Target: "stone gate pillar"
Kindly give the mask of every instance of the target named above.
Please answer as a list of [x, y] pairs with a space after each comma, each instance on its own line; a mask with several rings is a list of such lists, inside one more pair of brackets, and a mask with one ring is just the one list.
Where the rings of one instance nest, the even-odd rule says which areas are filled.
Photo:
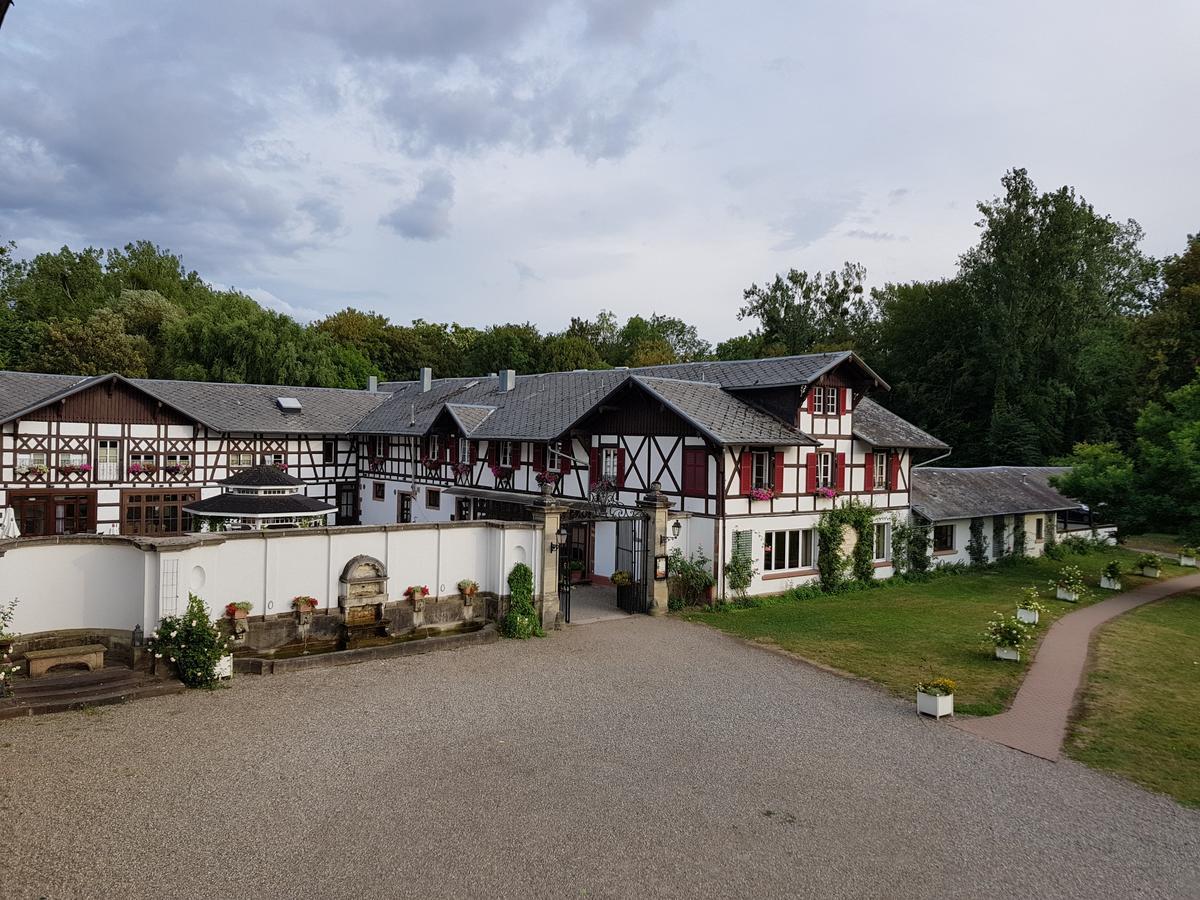
[[558, 593], [559, 553], [566, 550], [551, 550], [551, 544], [558, 544], [559, 540], [556, 534], [561, 524], [566, 507], [557, 502], [551, 493], [552, 486], [544, 485], [541, 499], [534, 506], [532, 511], [533, 521], [541, 527], [540, 571], [535, 572], [537, 594], [535, 600], [541, 616], [541, 622], [544, 629], [561, 628], [563, 623]]
[[638, 505], [647, 515], [644, 546], [646, 556], [643, 571], [648, 583], [648, 591], [649, 611], [651, 615], [665, 615], [668, 610], [668, 584], [666, 580], [656, 580], [655, 575], [655, 556], [667, 553], [667, 530], [670, 501], [660, 490], [660, 482], [653, 482], [649, 491], [638, 501]]

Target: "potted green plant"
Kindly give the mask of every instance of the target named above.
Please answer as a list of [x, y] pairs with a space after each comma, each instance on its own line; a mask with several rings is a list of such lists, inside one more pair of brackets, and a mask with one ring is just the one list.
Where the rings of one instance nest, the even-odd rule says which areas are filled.
[[1198, 552], [1196, 548], [1188, 546], [1179, 549], [1179, 565], [1185, 567], [1197, 567], [1197, 560]]
[[318, 604], [318, 600], [314, 597], [301, 595], [297, 596], [292, 599], [292, 607], [299, 612], [304, 613], [312, 612]]
[[1040, 594], [1035, 587], [1029, 587], [1024, 592], [1017, 605], [1017, 618], [1023, 623], [1031, 625], [1038, 624], [1041, 612], [1046, 611], [1046, 607], [1040, 603]]
[[1020, 661], [1020, 648], [1028, 639], [1030, 635], [1029, 627], [1014, 616], [1002, 616], [998, 613], [993, 613], [998, 617], [988, 622], [984, 635], [993, 647], [996, 658], [1011, 661]]
[[1058, 599], [1070, 602], [1078, 602], [1086, 593], [1086, 586], [1082, 570], [1077, 566], [1068, 565], [1061, 569], [1058, 576], [1052, 583]]
[[919, 715], [928, 715], [940, 720], [941, 716], [953, 716], [954, 692], [957, 684], [951, 679], [942, 677], [932, 677], [917, 683], [916, 687], [917, 697], [917, 710]]
[[470, 605], [473, 601], [474, 596], [478, 593], [479, 587], [477, 582], [471, 579], [462, 579], [457, 583], [457, 587], [463, 598], [464, 605]]
[[246, 619], [253, 605], [251, 602], [231, 602], [226, 605], [225, 610], [225, 615], [232, 620], [239, 620]]
[[1142, 553], [1135, 562], [1135, 568], [1142, 576], [1156, 579], [1160, 577], [1162, 564], [1161, 559], [1157, 554], [1151, 553]]
[[422, 585], [409, 585], [404, 592], [404, 596], [412, 601], [415, 613], [423, 611], [425, 598], [428, 597], [430, 592], [428, 586]]
[[579, 560], [572, 560], [568, 566], [572, 582], [579, 582], [584, 577], [585, 566], [583, 562]]
[[615, 570], [610, 579], [611, 583], [619, 588], [632, 586], [633, 581], [632, 573], [626, 570]]
[[1122, 590], [1122, 584], [1120, 580], [1121, 568], [1119, 561], [1112, 560], [1107, 563], [1102, 571], [1100, 582], [1100, 586], [1104, 589], [1118, 591]]

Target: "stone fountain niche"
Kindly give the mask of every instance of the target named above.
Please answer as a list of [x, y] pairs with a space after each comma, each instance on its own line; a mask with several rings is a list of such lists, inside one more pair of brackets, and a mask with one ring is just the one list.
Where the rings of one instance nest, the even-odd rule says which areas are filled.
[[343, 617], [340, 633], [340, 644], [343, 649], [354, 649], [364, 638], [388, 635], [388, 622], [384, 615], [384, 607], [388, 598], [387, 588], [388, 578], [386, 568], [383, 563], [372, 557], [361, 555], [350, 560], [343, 570], [339, 584], [339, 604]]

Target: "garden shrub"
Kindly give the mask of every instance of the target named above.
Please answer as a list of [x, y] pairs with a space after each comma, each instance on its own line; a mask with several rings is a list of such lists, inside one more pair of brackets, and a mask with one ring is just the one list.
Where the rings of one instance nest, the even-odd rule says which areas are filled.
[[544, 636], [537, 610], [533, 602], [533, 592], [534, 582], [532, 570], [523, 563], [517, 563], [508, 575], [509, 599], [508, 609], [500, 625], [500, 632], [504, 637], [516, 639], [527, 639], [534, 636]]
[[187, 609], [183, 615], [164, 617], [146, 645], [156, 659], [166, 659], [174, 665], [182, 682], [189, 687], [213, 688], [218, 680], [214, 672], [215, 665], [228, 651], [228, 643], [210, 619], [203, 601], [196, 594], [189, 594]]
[[[822, 588], [827, 592], [838, 591], [844, 583], [846, 569], [849, 568], [855, 580], [862, 583], [874, 582], [873, 529], [876, 513], [873, 508], [853, 501], [845, 505], [823, 512], [818, 523], [818, 568]], [[845, 526], [851, 527], [855, 531], [856, 539], [849, 561], [841, 554]]]
[[747, 592], [757, 571], [749, 554], [743, 552], [735, 551], [725, 566], [726, 581], [729, 587], [735, 594], [739, 600], [744, 602], [747, 598]]
[[686, 605], [695, 605], [704, 598], [705, 592], [716, 583], [712, 571], [712, 562], [701, 550], [697, 550], [691, 557], [685, 557], [681, 550], [677, 548], [671, 552], [669, 563], [669, 593], [668, 608], [675, 611]]
[[931, 565], [929, 551], [930, 529], [926, 526], [904, 521], [893, 517], [892, 540], [893, 562], [897, 574], [902, 574], [912, 579], [917, 579], [930, 570]]

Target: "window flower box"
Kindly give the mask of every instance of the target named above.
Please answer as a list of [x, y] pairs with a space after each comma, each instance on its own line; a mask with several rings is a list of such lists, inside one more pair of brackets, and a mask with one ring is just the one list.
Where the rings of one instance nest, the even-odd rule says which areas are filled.
[[917, 710], [919, 715], [928, 715], [938, 719], [944, 716], [953, 716], [954, 692], [956, 685], [953, 680], [946, 678], [934, 678], [916, 684], [916, 692]]
[[553, 487], [557, 486], [561, 479], [560, 473], [546, 471], [537, 473], [536, 479], [537, 483], [542, 486], [549, 486]]
[[158, 471], [158, 466], [153, 464], [134, 463], [129, 466], [127, 470], [128, 475], [134, 480], [150, 480]]
[[163, 467], [163, 472], [167, 475], [173, 478], [182, 478], [190, 475], [193, 467], [189, 464], [170, 464]]
[[247, 618], [252, 607], [252, 604], [248, 602], [232, 602], [226, 605], [225, 610], [226, 617], [232, 620], [243, 620]]
[[443, 463], [439, 460], [426, 457], [420, 461], [425, 469], [430, 472], [438, 472], [442, 467]]
[[27, 481], [39, 480], [45, 478], [49, 471], [47, 466], [38, 464], [17, 466], [15, 470], [17, 477]]
[[1069, 566], [1062, 567], [1057, 578], [1052, 584], [1055, 589], [1057, 599], [1074, 603], [1078, 602], [1086, 593], [1086, 585], [1082, 571], [1078, 566]]
[[1010, 661], [1020, 661], [1020, 647], [995, 646], [994, 651], [996, 659]]
[[1135, 563], [1135, 567], [1142, 576], [1155, 579], [1159, 578], [1161, 573], [1161, 559], [1157, 554], [1149, 553], [1145, 553], [1140, 556]]
[[455, 479], [461, 482], [469, 480], [473, 468], [470, 463], [462, 462], [452, 465], [452, 471]]
[[498, 481], [511, 479], [514, 470], [511, 466], [490, 465], [489, 469], [494, 478]]
[[769, 501], [775, 498], [775, 491], [768, 487], [757, 487], [750, 490], [748, 495], [752, 501]]
[[835, 499], [838, 495], [837, 491], [830, 487], [817, 487], [814, 492], [814, 496], [820, 499], [826, 499], [831, 500]]
[[92, 471], [93, 467], [86, 462], [81, 464], [67, 464], [58, 466], [57, 471], [59, 475], [72, 478], [78, 476], [86, 477]]
[[1056, 595], [1057, 599], [1063, 600], [1068, 602], [1077, 603], [1081, 595], [1067, 587], [1056, 585]]

